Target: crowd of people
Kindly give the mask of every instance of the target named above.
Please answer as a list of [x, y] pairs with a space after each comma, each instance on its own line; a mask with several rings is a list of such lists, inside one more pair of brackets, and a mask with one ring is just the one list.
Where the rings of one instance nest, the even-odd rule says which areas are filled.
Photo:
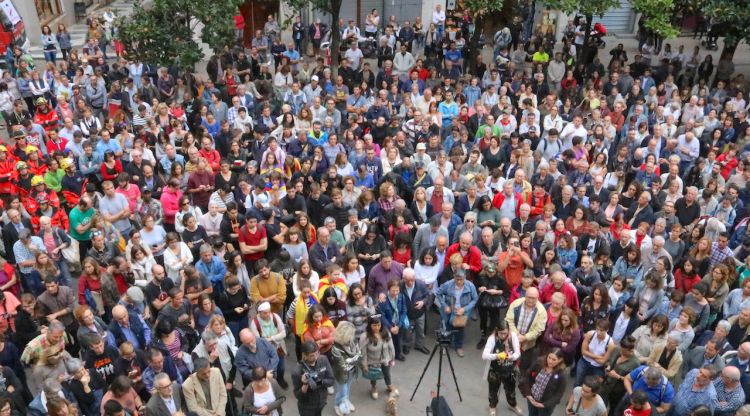
[[[447, 14], [438, 4], [428, 24], [382, 18], [372, 10], [361, 33], [355, 22], [337, 22], [344, 43], [340, 62], [331, 68], [325, 48], [326, 25], [318, 21], [307, 27], [296, 18], [288, 45], [273, 15], [247, 45], [231, 45], [210, 57], [206, 74], [196, 75], [176, 67], [160, 68], [128, 58], [108, 14], [90, 19], [86, 45], [76, 51], [64, 26], [43, 28], [44, 64], [16, 47], [0, 82], [0, 108], [11, 142], [0, 146], [3, 257], [0, 261], [0, 414], [64, 415], [281, 415], [287, 394], [295, 396], [299, 415], [320, 415], [330, 398], [337, 416], [356, 411], [349, 395], [357, 376], [369, 381], [371, 398], [397, 396], [394, 373], [410, 353], [430, 354], [428, 333], [437, 330], [463, 360], [467, 341], [481, 351], [491, 416], [497, 413], [501, 385], [510, 411], [522, 415], [517, 388], [530, 416], [550, 416], [558, 406], [575, 415], [748, 415], [750, 398], [750, 126], [744, 78], [725, 65], [715, 71], [708, 55], [645, 41], [631, 61], [622, 45], [616, 46], [606, 67], [586, 40], [584, 18], [571, 19], [561, 40], [540, 28], [524, 29], [520, 18], [494, 36], [492, 63], [467, 55], [472, 13], [461, 1]], [[361, 38], [376, 38], [378, 48], [362, 53]], [[470, 327], [479, 327], [480, 339], [465, 339]], [[108, 43], [115, 43], [115, 56], [105, 56]], [[245, 24], [236, 17], [238, 40]]]

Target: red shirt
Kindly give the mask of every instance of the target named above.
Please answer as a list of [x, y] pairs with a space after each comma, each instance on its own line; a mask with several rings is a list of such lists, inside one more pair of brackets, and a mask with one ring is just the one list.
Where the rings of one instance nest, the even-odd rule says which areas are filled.
[[[243, 243], [249, 246], [256, 246], [260, 244], [262, 239], [266, 238], [266, 232], [265, 227], [260, 226], [256, 226], [256, 233], [251, 233], [248, 229], [247, 224], [240, 229], [238, 237], [238, 242]], [[250, 254], [244, 254], [243, 256], [244, 260], [253, 261], [258, 260], [264, 257], [265, 252], [258, 252]]]

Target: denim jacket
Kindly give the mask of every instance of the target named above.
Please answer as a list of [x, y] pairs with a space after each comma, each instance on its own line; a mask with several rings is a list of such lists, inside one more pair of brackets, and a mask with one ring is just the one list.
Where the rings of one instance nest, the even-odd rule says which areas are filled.
[[[444, 308], [447, 306], [451, 308], [451, 313], [449, 319], [451, 319], [455, 314], [454, 304], [455, 304], [454, 292], [456, 285], [454, 280], [450, 280], [439, 287], [437, 291], [436, 300], [438, 307], [439, 305], [441, 317], [444, 315]], [[475, 307], [478, 300], [478, 296], [476, 288], [472, 282], [465, 280], [463, 290], [460, 297], [461, 305], [464, 309], [463, 316], [469, 316]]]

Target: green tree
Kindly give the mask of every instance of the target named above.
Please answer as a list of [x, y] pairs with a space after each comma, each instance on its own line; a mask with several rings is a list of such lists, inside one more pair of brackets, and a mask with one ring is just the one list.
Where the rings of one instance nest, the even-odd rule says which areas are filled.
[[722, 54], [731, 60], [739, 43], [744, 40], [750, 44], [750, 0], [707, 0], [698, 5], [707, 18], [711, 18], [718, 27], [720, 34], [724, 36], [724, 48]]
[[[331, 15], [331, 23], [329, 29], [331, 32], [330, 50], [331, 56], [331, 68], [335, 71], [338, 66], [340, 52], [339, 49], [341, 38], [337, 25], [339, 19], [342, 0], [286, 0], [292, 10], [297, 11], [305, 10], [309, 5], [314, 9]], [[285, 25], [288, 25], [294, 16], [286, 16]]]
[[234, 42], [234, 27], [233, 16], [237, 13], [241, 0], [204, 1], [186, 0], [156, 0], [147, 8], [138, 0], [134, 6], [133, 14], [117, 21], [120, 39], [123, 43], [128, 56], [141, 61], [164, 65], [178, 64], [183, 68], [193, 68], [195, 64], [205, 58], [200, 46], [193, 36], [198, 30], [200, 40], [214, 50], [219, 50]]
[[[674, 0], [629, 0], [634, 9], [645, 17], [645, 27], [665, 38], [677, 37], [678, 31], [671, 23], [672, 15], [675, 8]], [[548, 8], [560, 10], [569, 15], [581, 14], [586, 17], [584, 48], [588, 47], [588, 41], [593, 17], [602, 17], [608, 10], [620, 7], [620, 0], [543, 0]], [[585, 55], [584, 51], [579, 51], [581, 55]]]
[[469, 59], [469, 66], [471, 73], [476, 73], [477, 56], [482, 52], [479, 49], [479, 41], [485, 26], [486, 19], [497, 14], [503, 10], [505, 1], [503, 0], [466, 0], [464, 3], [473, 20], [474, 30], [469, 42], [469, 52], [466, 59]]

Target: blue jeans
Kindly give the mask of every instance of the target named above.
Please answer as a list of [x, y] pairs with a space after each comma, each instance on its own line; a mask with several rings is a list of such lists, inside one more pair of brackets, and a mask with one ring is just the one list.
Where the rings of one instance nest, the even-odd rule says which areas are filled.
[[[285, 371], [285, 361], [283, 357], [279, 357], [279, 361], [277, 367], [276, 366], [275, 376], [274, 378], [278, 381], [282, 380], [284, 379]], [[239, 340], [239, 337], [235, 339]]]
[[348, 405], [351, 386], [353, 379], [352, 377], [349, 377], [347, 381], [342, 383], [336, 382], [335, 405], [345, 414], [352, 412]]
[[439, 40], [442, 40], [444, 35], [445, 29], [445, 25], [443, 24], [440, 24], [436, 26], [437, 33]]
[[[464, 339], [465, 335], [464, 328], [454, 328], [451, 323], [452, 319], [454, 315], [452, 313], [447, 315], [441, 307], [440, 311], [441, 319], [447, 331], [452, 331], [452, 348], [456, 349], [463, 348], [464, 344]], [[471, 313], [471, 311], [468, 312]]]
[[57, 53], [56, 49], [54, 50], [45, 50], [44, 53], [44, 57], [46, 62], [50, 62], [55, 63], [56, 61], [56, 53]]
[[604, 368], [595, 366], [585, 359], [586, 358], [581, 358], [578, 362], [576, 368], [576, 373], [575, 386], [581, 386], [586, 376], [604, 376]]
[[60, 272], [60, 276], [58, 280], [59, 284], [71, 287], [71, 276], [69, 266], [66, 260], [61, 256], [60, 259], [55, 261], [56, 266]]

